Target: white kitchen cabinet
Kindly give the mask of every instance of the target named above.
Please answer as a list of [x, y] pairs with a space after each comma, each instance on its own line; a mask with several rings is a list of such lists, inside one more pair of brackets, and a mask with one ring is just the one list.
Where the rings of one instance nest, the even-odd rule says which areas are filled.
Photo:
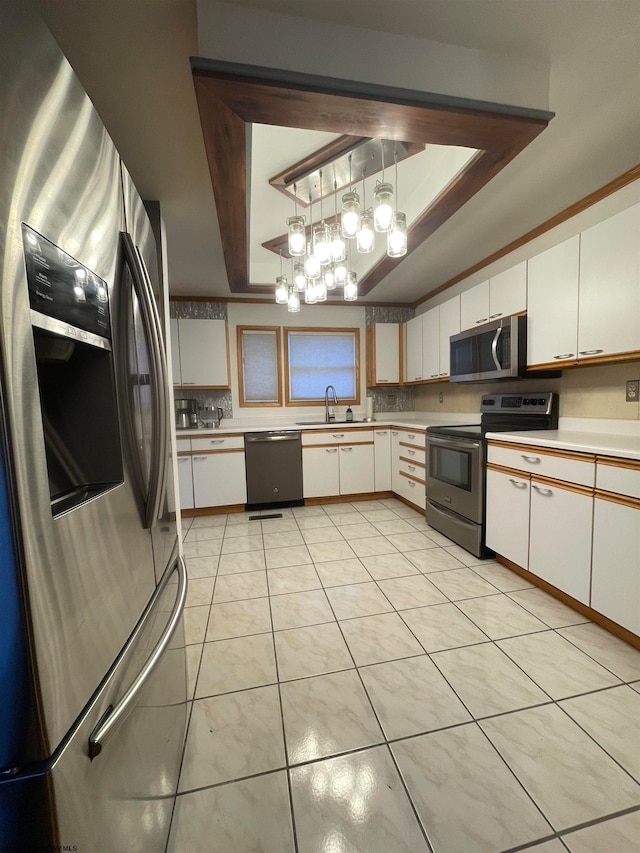
[[580, 359], [615, 353], [636, 352], [640, 349], [640, 203], [580, 233], [580, 277], [578, 327], [578, 355]]
[[399, 430], [391, 429], [391, 464], [392, 468], [391, 475], [391, 487], [394, 492], [400, 493], [403, 486], [402, 479], [400, 472], [400, 465], [399, 460], [401, 448], [400, 441], [404, 440], [405, 434]]
[[640, 508], [631, 501], [626, 505], [596, 496], [594, 514], [591, 607], [636, 634], [640, 634]]
[[488, 468], [486, 484], [486, 543], [488, 547], [525, 569], [529, 567], [529, 522], [530, 500], [530, 479], [526, 476], [522, 477], [494, 470]]
[[[226, 320], [194, 319], [180, 319], [171, 321], [173, 378], [175, 386], [202, 388], [229, 388], [228, 337]], [[178, 342], [177, 351], [174, 343], [174, 339]]]
[[170, 343], [173, 385], [179, 386], [181, 381], [181, 372], [180, 359], [179, 342], [178, 319], [170, 319]]
[[591, 550], [593, 499], [591, 494], [581, 494], [558, 483], [538, 482], [532, 477], [531, 489], [529, 571], [585, 604], [589, 605], [591, 565]]
[[438, 378], [440, 369], [439, 364], [440, 351], [439, 342], [440, 338], [439, 329], [440, 306], [436, 306], [428, 311], [421, 315], [422, 323], [422, 368], [421, 373], [423, 380], [433, 379]]
[[339, 468], [340, 494], [345, 495], [373, 492], [375, 488], [374, 463], [374, 444], [356, 444], [347, 446], [341, 445], [339, 449]]
[[423, 327], [423, 323], [422, 316], [417, 316], [410, 320], [405, 325], [405, 371], [403, 379], [407, 383], [423, 380], [423, 359], [422, 355], [423, 341], [422, 335]]
[[193, 475], [192, 462], [192, 456], [177, 456], [179, 491], [179, 501], [181, 509], [194, 509], [194, 504]]
[[577, 360], [578, 344], [578, 306], [580, 250], [580, 237], [577, 235], [528, 260], [527, 351], [527, 365], [572, 363]]
[[439, 378], [449, 377], [450, 371], [450, 337], [461, 332], [460, 321], [460, 309], [461, 299], [459, 295], [442, 303], [439, 308]]
[[481, 324], [489, 321], [490, 307], [490, 284], [488, 280], [475, 286], [461, 294], [460, 309], [460, 318], [461, 330], [469, 329]]
[[392, 486], [391, 477], [391, 431], [388, 429], [374, 431], [374, 487], [376, 492], [391, 490]]
[[527, 262], [524, 261], [489, 279], [489, 320], [494, 320], [527, 311]]
[[303, 494], [305, 498], [333, 496], [340, 494], [339, 462], [339, 446], [334, 447], [303, 447], [302, 453], [303, 461]]
[[366, 331], [367, 337], [367, 386], [372, 387], [376, 385], [399, 384], [400, 380], [400, 325], [396, 323], [376, 323], [368, 326]]
[[192, 455], [193, 469], [193, 480], [194, 502], [196, 508], [243, 504], [247, 503], [245, 458], [244, 451], [224, 451], [202, 454], [196, 454]]

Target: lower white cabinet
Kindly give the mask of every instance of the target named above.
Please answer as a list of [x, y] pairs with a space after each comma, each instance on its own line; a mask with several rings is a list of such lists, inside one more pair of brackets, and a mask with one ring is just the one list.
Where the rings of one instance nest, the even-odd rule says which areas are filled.
[[400, 454], [400, 442], [404, 437], [404, 433], [398, 430], [391, 429], [391, 489], [397, 493], [401, 493], [402, 483], [403, 479], [400, 474], [399, 458]]
[[374, 430], [374, 487], [375, 491], [387, 491], [392, 489], [391, 476], [391, 430]]
[[557, 484], [539, 483], [532, 479], [531, 490], [529, 571], [588, 606], [590, 597], [591, 551], [593, 496], [580, 493]]
[[303, 493], [305, 498], [335, 496], [343, 494], [356, 494], [374, 491], [375, 486], [374, 463], [374, 444], [354, 444], [352, 445], [338, 445], [334, 447], [303, 447]]
[[192, 509], [194, 505], [193, 478], [192, 456], [177, 456], [178, 470], [179, 492], [179, 503], [181, 509]]
[[305, 498], [332, 496], [340, 494], [339, 463], [339, 447], [303, 447], [303, 494]]
[[591, 607], [636, 634], [640, 634], [640, 508], [596, 497], [594, 514]]
[[243, 504], [246, 504], [246, 475], [244, 451], [224, 451], [204, 454], [195, 454], [191, 457], [193, 465], [193, 482], [194, 504], [196, 508]]
[[530, 501], [530, 481], [528, 477], [521, 477], [489, 469], [487, 473], [486, 486], [486, 543], [488, 547], [525, 569], [529, 567], [529, 523]]

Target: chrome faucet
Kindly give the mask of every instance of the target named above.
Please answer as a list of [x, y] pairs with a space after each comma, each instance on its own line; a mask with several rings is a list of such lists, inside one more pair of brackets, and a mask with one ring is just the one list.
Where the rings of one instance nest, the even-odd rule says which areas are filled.
[[325, 422], [330, 423], [335, 419], [335, 415], [329, 413], [329, 390], [333, 391], [334, 405], [338, 406], [339, 404], [335, 388], [333, 385], [328, 385], [325, 390]]

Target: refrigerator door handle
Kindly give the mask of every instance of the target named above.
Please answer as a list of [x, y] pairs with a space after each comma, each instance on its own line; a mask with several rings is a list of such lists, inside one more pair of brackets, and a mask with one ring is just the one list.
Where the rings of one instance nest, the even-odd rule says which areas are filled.
[[153, 384], [153, 415], [154, 427], [152, 435], [151, 461], [149, 479], [149, 488], [145, 510], [145, 528], [150, 529], [158, 518], [167, 472], [166, 468], [168, 463], [166, 451], [168, 438], [167, 431], [168, 418], [167, 381], [167, 371], [159, 320], [147, 272], [141, 256], [128, 232], [121, 232], [125, 255], [131, 274], [135, 292], [139, 303], [150, 343], [150, 353], [153, 365], [151, 380]]
[[[184, 610], [188, 583], [186, 566], [182, 557], [177, 556], [178, 576], [178, 590], [175, 603], [169, 619], [157, 644], [133, 682], [117, 704], [109, 708], [89, 737], [88, 746], [89, 757], [93, 760], [101, 753], [105, 742], [133, 709], [138, 695], [145, 685], [162, 658], [169, 644]], [[160, 583], [145, 612], [150, 611], [166, 587], [169, 577], [174, 573], [172, 569], [164, 574], [164, 582]]]

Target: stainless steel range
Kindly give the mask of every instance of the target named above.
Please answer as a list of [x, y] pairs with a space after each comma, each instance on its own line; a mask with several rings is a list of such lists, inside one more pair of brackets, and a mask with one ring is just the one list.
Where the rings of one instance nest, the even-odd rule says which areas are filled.
[[558, 397], [553, 391], [521, 394], [496, 394], [482, 395], [480, 424], [428, 427], [426, 431], [426, 520], [433, 527], [478, 557], [490, 555], [485, 545], [485, 503], [486, 433], [547, 429], [558, 429]]

